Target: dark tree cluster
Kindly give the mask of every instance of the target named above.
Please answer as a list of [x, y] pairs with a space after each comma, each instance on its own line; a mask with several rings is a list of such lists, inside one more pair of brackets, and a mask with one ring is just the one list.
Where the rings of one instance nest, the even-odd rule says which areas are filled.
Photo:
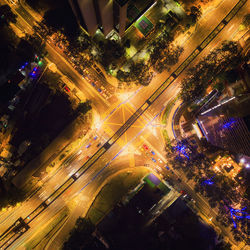
[[70, 235], [68, 239], [64, 244], [63, 248], [64, 250], [77, 249], [87, 249], [91, 250], [92, 249], [91, 245], [93, 244], [93, 238], [92, 233], [94, 232], [95, 228], [95, 227], [89, 219], [84, 219], [86, 218], [79, 217], [76, 222], [74, 229], [70, 232]]
[[229, 69], [233, 68], [240, 63], [243, 59], [238, 48], [237, 43], [230, 41], [225, 41], [220, 48], [213, 50], [209, 55], [204, 58], [195, 66], [189, 69], [188, 70], [186, 76], [181, 84], [181, 97], [185, 102], [190, 102], [200, 97], [204, 94], [206, 89], [211, 81], [211, 80], [215, 79], [218, 75]]
[[39, 36], [35, 35], [26, 35], [26, 37], [21, 39], [17, 47], [17, 52], [16, 50], [17, 55], [21, 58], [22, 62], [28, 61], [29, 62], [33, 61], [36, 54], [43, 57], [44, 56], [46, 55], [45, 44], [44, 42]]
[[133, 62], [132, 60], [130, 67], [130, 71], [126, 72], [121, 70], [118, 70], [117, 74], [117, 78], [121, 81], [128, 82], [133, 82], [136, 84], [145, 86], [149, 85], [150, 82], [152, 78], [152, 72], [149, 71], [149, 65], [141, 61], [139, 62]]
[[4, 186], [0, 177], [0, 209], [4, 208], [8, 206], [14, 206], [17, 204], [15, 203], [22, 202], [25, 198], [25, 193], [24, 191], [13, 186], [10, 186], [7, 190]]
[[121, 43], [117, 42], [113, 40], [106, 40], [104, 41], [100, 41], [98, 44], [98, 53], [97, 58], [106, 70], [108, 71], [111, 65], [117, 64], [118, 60], [122, 58], [124, 56], [125, 52], [125, 50]]
[[8, 6], [10, 5], [3, 5], [1, 6], [0, 7], [0, 28], [2, 28], [2, 27], [7, 25], [7, 26], [11, 23], [16, 23], [16, 20], [17, 16], [12, 12], [10, 7]]
[[172, 44], [173, 38], [170, 36], [166, 34], [166, 35], [163, 34], [159, 39], [152, 43], [151, 47], [149, 64], [153, 66], [154, 70], [160, 73], [164, 70], [170, 70], [170, 67], [176, 64], [177, 63], [180, 56], [183, 51], [183, 48], [179, 46], [175, 46]]

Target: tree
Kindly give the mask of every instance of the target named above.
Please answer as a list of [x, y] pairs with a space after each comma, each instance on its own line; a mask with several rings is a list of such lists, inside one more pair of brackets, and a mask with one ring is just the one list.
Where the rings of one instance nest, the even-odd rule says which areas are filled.
[[245, 27], [249, 27], [250, 23], [250, 14], [246, 14], [243, 18], [243, 24]]
[[89, 220], [91, 219], [87, 219], [80, 217], [79, 217], [76, 222], [75, 228], [70, 232], [70, 236], [68, 240], [64, 243], [63, 249], [65, 250], [72, 249], [82, 249], [87, 246], [90, 245], [91, 245], [93, 238], [91, 234], [94, 232], [95, 228], [95, 227], [91, 221]]
[[191, 68], [187, 72], [187, 77], [185, 77], [181, 84], [181, 96], [184, 101], [190, 102], [202, 96], [212, 79], [216, 78], [216, 77], [227, 69], [237, 66], [243, 59], [238, 48], [237, 43], [229, 41], [224, 41], [221, 47], [212, 52], [202, 60], [198, 64]]
[[57, 31], [58, 30], [62, 32], [70, 41], [75, 39], [79, 36], [80, 32], [80, 28], [79, 27], [76, 19], [68, 2], [69, 1], [63, 1], [63, 3], [58, 4], [56, 7], [45, 12], [44, 17], [44, 23], [50, 28]]
[[14, 23], [16, 23], [17, 16], [12, 12], [10, 7], [8, 6], [10, 5], [4, 5], [0, 6], [0, 27], [2, 27], [6, 25], [8, 26], [11, 22]]
[[120, 43], [113, 40], [106, 40], [103, 42], [104, 41], [100, 41], [98, 44], [98, 55], [97, 53], [98, 59], [105, 69], [107, 72], [109, 69], [110, 65], [114, 64], [124, 55], [125, 51], [124, 46], [123, 47]]
[[166, 59], [162, 62], [165, 64], [169, 66], [175, 65], [177, 63], [180, 56], [184, 49], [183, 48], [179, 46], [175, 47], [176, 46], [171, 46], [168, 51], [165, 52]]
[[36, 35], [26, 35], [25, 39], [31, 44], [32, 48], [32, 52], [38, 55], [43, 57], [46, 56], [47, 52], [45, 48], [46, 46], [45, 42], [38, 36]]
[[82, 103], [79, 104], [77, 110], [79, 113], [86, 114], [90, 109], [91, 111], [91, 103], [88, 99], [86, 102]]
[[34, 59], [34, 55], [36, 54], [40, 56], [44, 56], [46, 55], [45, 44], [38, 36], [34, 35], [35, 36], [28, 35], [24, 38], [26, 39], [21, 38], [16, 50], [16, 53], [21, 57], [22, 61], [31, 61]]
[[192, 6], [190, 10], [190, 15], [192, 19], [193, 23], [196, 23], [197, 21], [200, 17], [202, 13], [201, 14], [201, 10], [200, 7]]
[[31, 44], [26, 40], [22, 38], [19, 43], [16, 50], [17, 55], [21, 58], [22, 61], [32, 61], [32, 60], [34, 57], [34, 52]]

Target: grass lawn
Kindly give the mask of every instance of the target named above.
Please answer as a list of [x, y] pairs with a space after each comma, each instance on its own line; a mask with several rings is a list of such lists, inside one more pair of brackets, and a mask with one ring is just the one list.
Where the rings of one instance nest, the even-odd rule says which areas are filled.
[[128, 193], [128, 191], [132, 189], [139, 184], [141, 180], [145, 175], [149, 173], [149, 170], [144, 168], [138, 168], [131, 171], [123, 171], [117, 175], [114, 176], [101, 190], [92, 204], [86, 216], [95, 224], [97, 224], [122, 198], [122, 197]]

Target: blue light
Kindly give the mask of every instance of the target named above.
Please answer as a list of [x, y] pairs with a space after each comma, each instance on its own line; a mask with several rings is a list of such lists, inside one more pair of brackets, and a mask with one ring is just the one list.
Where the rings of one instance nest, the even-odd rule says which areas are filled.
[[247, 207], [245, 207], [241, 209], [234, 209], [231, 207], [229, 207], [231, 216], [233, 223], [235, 229], [237, 227], [236, 220], [245, 219], [243, 218], [250, 219], [250, 217], [247, 213], [246, 211], [245, 213], [246, 208]]
[[28, 62], [25, 63], [25, 64], [21, 66], [21, 69], [24, 69], [28, 64]]
[[201, 185], [204, 185], [202, 186], [207, 185], [212, 185], [215, 183], [211, 180], [215, 177], [214, 176], [209, 179], [202, 181]]
[[229, 121], [226, 122], [222, 127], [222, 128], [227, 129], [231, 129], [236, 122], [236, 119], [232, 118], [230, 118]]
[[35, 77], [38, 69], [38, 67], [34, 67], [31, 74], [29, 74], [33, 77]]
[[188, 150], [187, 146], [180, 142], [178, 142], [176, 147], [174, 147], [174, 150], [179, 153], [177, 154], [180, 156], [182, 155], [188, 159], [190, 159], [187, 153], [187, 148]]

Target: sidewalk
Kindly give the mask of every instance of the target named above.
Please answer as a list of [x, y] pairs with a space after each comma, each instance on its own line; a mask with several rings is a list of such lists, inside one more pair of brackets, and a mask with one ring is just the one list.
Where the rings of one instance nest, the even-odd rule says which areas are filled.
[[169, 112], [166, 122], [166, 124], [165, 129], [166, 129], [170, 140], [177, 139], [176, 134], [174, 130], [176, 129], [176, 126], [174, 126], [174, 119], [182, 103], [182, 101], [181, 99], [177, 99], [174, 104], [170, 111]]

